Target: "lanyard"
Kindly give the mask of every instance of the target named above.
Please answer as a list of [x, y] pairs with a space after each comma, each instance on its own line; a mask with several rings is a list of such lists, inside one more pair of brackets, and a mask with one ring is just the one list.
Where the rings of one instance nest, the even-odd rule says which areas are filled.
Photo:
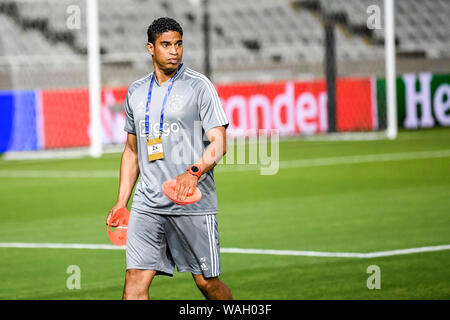
[[[166, 93], [164, 97], [162, 106], [161, 111], [160, 121], [159, 136], [161, 137], [163, 130], [164, 113], [166, 102], [167, 104], [168, 97], [172, 88], [174, 80], [175, 77], [182, 66], [182, 64], [180, 64], [175, 74], [170, 78]], [[154, 83], [155, 73], [153, 73], [150, 84], [148, 92], [148, 97], [146, 106], [145, 119], [145, 133], [148, 139], [149, 135], [149, 114], [151, 99], [153, 83]]]

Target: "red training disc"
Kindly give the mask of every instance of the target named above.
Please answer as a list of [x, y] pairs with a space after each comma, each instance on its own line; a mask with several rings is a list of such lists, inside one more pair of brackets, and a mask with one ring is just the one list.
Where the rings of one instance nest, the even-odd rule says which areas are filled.
[[171, 200], [176, 203], [180, 205], [192, 204], [197, 202], [202, 198], [202, 194], [198, 187], [196, 187], [194, 192], [186, 197], [185, 200], [181, 201], [181, 200], [175, 198], [176, 193], [175, 191], [176, 183], [176, 179], [172, 179], [167, 181], [163, 183], [162, 188], [164, 194]]
[[[108, 220], [108, 235], [111, 242], [115, 245], [120, 246], [126, 246], [126, 241], [128, 225], [130, 213], [126, 208], [121, 208], [114, 213]], [[113, 231], [110, 230], [110, 227], [114, 227], [117, 228]]]

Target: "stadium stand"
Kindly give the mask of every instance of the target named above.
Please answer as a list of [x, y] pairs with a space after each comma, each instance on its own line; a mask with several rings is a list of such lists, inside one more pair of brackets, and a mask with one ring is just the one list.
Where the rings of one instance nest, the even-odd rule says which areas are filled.
[[[450, 57], [450, 35], [448, 32], [450, 25], [448, 18], [450, 11], [450, 3], [445, 0], [428, 1], [414, 0], [404, 0], [402, 1], [395, 1], [396, 9], [395, 23], [396, 23], [397, 52], [408, 55], [422, 54], [432, 58], [445, 57]], [[335, 14], [343, 14], [347, 24], [351, 27], [359, 27], [366, 30], [366, 11], [369, 6], [374, 5], [383, 8], [383, 0], [335, 0], [329, 2], [329, 11]], [[374, 43], [381, 43], [384, 39], [384, 33], [380, 30], [376, 30], [369, 36]], [[326, 0], [321, 0], [320, 2], [323, 8]]]
[[[252, 1], [230, 0], [210, 0], [212, 64], [217, 71], [286, 67], [292, 69], [293, 65], [321, 64], [324, 54], [324, 12], [336, 22], [337, 62], [349, 65], [358, 61], [382, 60], [384, 52], [383, 40], [384, 30], [367, 30], [367, 6], [375, 4], [382, 8], [383, 0], [266, 0]], [[203, 60], [202, 10], [190, 0], [169, 1], [165, 0], [99, 0], [101, 48], [103, 63], [140, 65], [149, 58], [145, 51], [146, 28], [153, 19], [160, 16], [172, 16], [180, 22], [185, 30], [185, 61], [194, 68], [201, 69]], [[0, 45], [0, 56], [4, 58], [26, 56], [40, 56], [45, 60], [86, 54], [85, 1], [21, 1], [5, 0], [0, 5], [0, 27], [9, 31], [2, 34]], [[397, 0], [396, 5], [396, 34], [398, 54], [408, 57], [420, 57], [433, 59], [450, 57], [450, 40], [449, 27], [450, 3], [446, 0], [425, 1], [417, 0]], [[67, 7], [73, 3], [80, 7], [83, 18], [80, 30], [70, 30], [66, 27]], [[261, 79], [254, 71], [251, 78]]]

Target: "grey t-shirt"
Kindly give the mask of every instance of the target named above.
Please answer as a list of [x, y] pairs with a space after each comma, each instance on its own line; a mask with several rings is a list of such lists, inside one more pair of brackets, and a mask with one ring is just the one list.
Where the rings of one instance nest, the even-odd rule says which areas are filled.
[[[201, 158], [209, 142], [205, 134], [210, 129], [220, 126], [228, 126], [228, 121], [214, 86], [205, 76], [188, 68], [183, 65], [174, 78], [173, 85], [165, 107], [162, 140], [164, 155], [163, 159], [152, 161], [148, 161], [147, 140], [145, 132], [145, 113], [149, 87], [153, 73], [131, 84], [128, 90], [124, 106], [126, 115], [125, 131], [132, 134], [136, 134], [139, 160], [140, 178], [135, 190], [132, 207], [136, 212], [178, 215], [191, 215], [216, 214], [218, 210], [213, 170], [203, 174], [197, 185], [203, 195], [199, 202], [187, 205], [177, 205], [162, 193], [162, 184], [169, 179], [173, 179], [186, 171], [188, 167]], [[160, 118], [163, 101], [170, 81], [166, 81], [160, 86], [156, 78], [153, 84], [149, 116], [149, 139], [159, 137]]]

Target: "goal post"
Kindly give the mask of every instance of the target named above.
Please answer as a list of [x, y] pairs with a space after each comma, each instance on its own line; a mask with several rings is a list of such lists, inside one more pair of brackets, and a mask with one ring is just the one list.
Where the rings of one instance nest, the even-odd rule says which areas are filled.
[[398, 131], [397, 124], [397, 108], [396, 85], [396, 62], [395, 39], [395, 23], [394, 0], [384, 0], [385, 14], [385, 50], [386, 72], [387, 109], [387, 128], [386, 132], [389, 139], [396, 139]]
[[[394, 0], [263, 0], [256, 7], [252, 2], [208, 0], [209, 26], [208, 38], [202, 33], [204, 0], [183, 0], [183, 6], [167, 1], [145, 0], [9, 0], [0, 4], [0, 12], [6, 45], [0, 44], [0, 89], [19, 117], [8, 116], [13, 124], [11, 139], [3, 143], [4, 158], [68, 157], [81, 156], [99, 157], [113, 148], [123, 150], [126, 134], [123, 129], [125, 120], [123, 107], [128, 86], [153, 70], [152, 60], [145, 48], [147, 27], [156, 17], [173, 16], [183, 26], [183, 60], [186, 66], [203, 73], [209, 69], [204, 66], [205, 47], [203, 41], [209, 42], [211, 76], [230, 124], [227, 132], [230, 136], [260, 129], [280, 129], [281, 139], [299, 138], [304, 139], [396, 139], [397, 125], [403, 119], [397, 113], [396, 72], [404, 72], [405, 68], [396, 70], [395, 5], [402, 3]], [[18, 123], [31, 122], [26, 131]], [[373, 14], [377, 23], [369, 25]], [[375, 13], [367, 10], [376, 7]], [[397, 12], [400, 17], [404, 9]]]
[[97, 158], [102, 155], [101, 120], [101, 99], [100, 95], [101, 87], [101, 70], [99, 36], [99, 23], [98, 18], [99, 14], [98, 9], [98, 0], [86, 0], [87, 16], [88, 44], [87, 49], [88, 58], [89, 92], [90, 136], [90, 146], [89, 153], [91, 157]]
[[[0, 72], [3, 80], [0, 82], [2, 95], [9, 97], [11, 110], [10, 115], [12, 124], [10, 141], [2, 141], [5, 146], [2, 151], [4, 159], [32, 159], [75, 158], [89, 156], [98, 158], [104, 153], [123, 149], [124, 138], [118, 133], [123, 126], [121, 122], [124, 86], [107, 90], [102, 82], [102, 61], [100, 54], [105, 51], [102, 45], [99, 0], [10, 0], [0, 7], [2, 26], [8, 31], [0, 46]], [[19, 122], [29, 122], [28, 128], [22, 127]]]
[[[319, 136], [310, 138], [339, 140], [339, 138], [360, 140], [385, 139], [395, 139], [397, 135], [396, 76], [395, 27], [394, 0], [377, 0], [373, 1], [365, 0], [358, 1], [354, 0], [320, 0], [316, 1], [298, 0], [298, 4], [302, 11], [307, 11], [313, 14], [323, 27], [324, 39], [322, 56], [324, 56], [323, 71], [317, 67], [313, 77], [317, 78], [322, 76], [327, 83], [328, 93], [328, 130]], [[349, 90], [342, 83], [351, 79], [370, 80], [370, 90], [364, 90], [364, 95], [371, 99], [363, 99], [357, 97], [361, 91], [355, 87]]]

